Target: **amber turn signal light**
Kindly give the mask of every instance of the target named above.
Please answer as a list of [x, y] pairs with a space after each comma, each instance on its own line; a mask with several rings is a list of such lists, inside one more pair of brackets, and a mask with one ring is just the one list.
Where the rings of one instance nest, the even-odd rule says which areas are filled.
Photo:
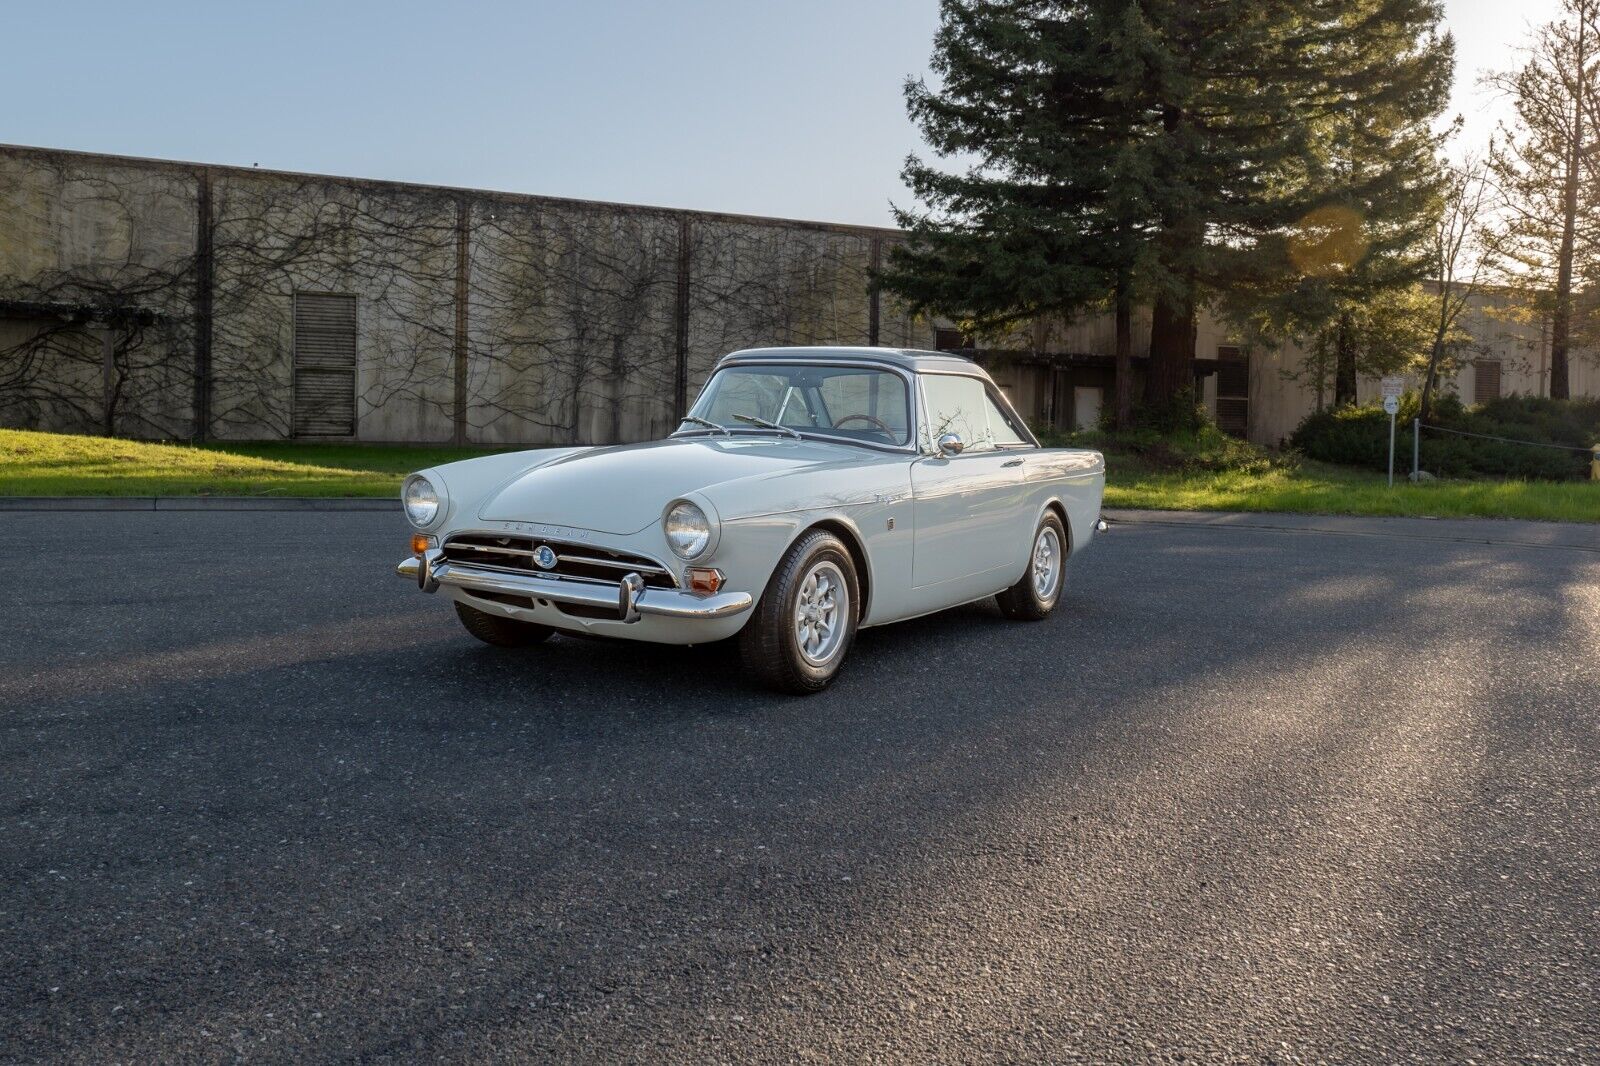
[[690, 568], [688, 572], [690, 590], [697, 593], [714, 594], [720, 589], [724, 580], [722, 573], [718, 570], [713, 568]]
[[430, 535], [418, 533], [414, 533], [411, 537], [411, 550], [413, 555], [421, 556], [425, 551], [434, 546], [434, 538]]

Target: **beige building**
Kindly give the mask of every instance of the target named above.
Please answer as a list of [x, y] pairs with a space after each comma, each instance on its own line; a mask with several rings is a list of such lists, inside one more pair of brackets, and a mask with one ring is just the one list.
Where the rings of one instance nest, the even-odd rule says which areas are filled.
[[[1320, 403], [1314, 378], [1306, 372], [1306, 351], [1292, 343], [1277, 346], [1249, 345], [1218, 317], [1202, 312], [1197, 327], [1197, 393], [1223, 429], [1271, 447], [1286, 439]], [[1066, 324], [1036, 326], [1032, 340], [1035, 352], [985, 356], [995, 363], [992, 371], [1025, 416], [1035, 423], [1075, 429], [1091, 425], [1113, 401], [1112, 354], [1115, 350], [1114, 320], [1109, 314], [1088, 315]], [[1474, 298], [1460, 325], [1472, 339], [1441, 386], [1470, 404], [1509, 395], [1548, 396], [1549, 340], [1546, 322], [1521, 323], [1495, 312], [1490, 299]], [[1574, 352], [1568, 381], [1572, 396], [1600, 396], [1600, 360], [1592, 352]], [[1148, 355], [1149, 322], [1147, 314], [1134, 321], [1135, 364]], [[1364, 377], [1357, 382], [1360, 402], [1375, 402], [1380, 396], [1380, 380]], [[940, 330], [938, 339], [948, 346], [962, 343], [954, 330]], [[1330, 381], [1320, 401], [1332, 401]]]
[[[649, 438], [669, 431], [718, 356], [737, 348], [770, 344], [960, 345], [947, 324], [916, 319], [869, 283], [898, 231], [15, 147], [0, 147], [0, 425], [139, 437], [495, 444], [599, 443]], [[1087, 425], [1111, 399], [1109, 316], [1089, 316], [1065, 325], [1039, 326], [1022, 349], [984, 356], [1019, 407], [1036, 424]], [[1300, 351], [1245, 347], [1219, 321], [1204, 318], [1197, 337], [1203, 397], [1223, 427], [1269, 445], [1287, 436], [1316, 403], [1315, 390], [1298, 378]], [[1474, 358], [1453, 383], [1465, 398], [1545, 390], [1547, 350], [1538, 327], [1507, 324], [1479, 311], [1473, 316]], [[1600, 375], [1591, 359], [1574, 362], [1573, 394], [1600, 394]]]

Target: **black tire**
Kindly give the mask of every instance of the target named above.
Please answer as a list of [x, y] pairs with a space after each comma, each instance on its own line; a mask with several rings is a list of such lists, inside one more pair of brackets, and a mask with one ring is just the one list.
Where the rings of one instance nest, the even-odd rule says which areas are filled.
[[[1064, 566], [1068, 552], [1068, 539], [1060, 517], [1052, 510], [1045, 513], [1030, 542], [1027, 567], [1019, 582], [996, 596], [1000, 610], [1006, 617], [1017, 620], [1038, 621], [1049, 616], [1059, 601], [1065, 582]], [[1047, 539], [1047, 531], [1053, 533], [1053, 556], [1050, 577], [1043, 590], [1037, 564], [1041, 540]]]
[[555, 631], [550, 627], [490, 614], [457, 601], [454, 608], [463, 626], [470, 634], [486, 644], [506, 648], [520, 648], [540, 643], [548, 639]]
[[[815, 693], [826, 687], [837, 674], [852, 644], [860, 614], [859, 582], [851, 555], [839, 538], [824, 530], [814, 530], [802, 536], [787, 552], [754, 609], [753, 616], [740, 633], [740, 654], [746, 673], [752, 680], [775, 690], [795, 694]], [[814, 592], [823, 580], [830, 586], [841, 577], [846, 601], [840, 611], [834, 590], [834, 626], [820, 626], [826, 633], [827, 654], [820, 663], [810, 659], [801, 646], [799, 611], [802, 589], [809, 586]], [[818, 583], [807, 586], [807, 579], [815, 573]], [[817, 619], [813, 619], [811, 633], [818, 634]], [[822, 611], [827, 609], [810, 603], [810, 609]]]

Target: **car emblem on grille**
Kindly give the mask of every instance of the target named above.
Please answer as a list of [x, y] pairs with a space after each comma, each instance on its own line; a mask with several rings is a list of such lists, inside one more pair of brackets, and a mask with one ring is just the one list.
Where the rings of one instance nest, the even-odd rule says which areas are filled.
[[533, 552], [533, 560], [540, 568], [548, 570], [557, 566], [558, 558], [555, 552], [547, 545], [541, 545]]

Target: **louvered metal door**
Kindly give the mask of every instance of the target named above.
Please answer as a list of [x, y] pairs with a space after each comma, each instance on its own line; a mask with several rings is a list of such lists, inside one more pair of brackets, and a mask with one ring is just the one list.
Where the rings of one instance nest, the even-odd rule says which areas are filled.
[[1473, 400], [1475, 404], [1482, 404], [1499, 398], [1501, 389], [1501, 365], [1500, 361], [1480, 360], [1475, 363], [1474, 384], [1474, 395]]
[[356, 301], [354, 296], [297, 292], [293, 298], [294, 336], [294, 393], [293, 430], [295, 437], [349, 437], [355, 435], [355, 411], [357, 334]]
[[1218, 348], [1216, 418], [1218, 427], [1227, 433], [1242, 438], [1248, 436], [1249, 424], [1249, 359], [1239, 346], [1222, 346]]

